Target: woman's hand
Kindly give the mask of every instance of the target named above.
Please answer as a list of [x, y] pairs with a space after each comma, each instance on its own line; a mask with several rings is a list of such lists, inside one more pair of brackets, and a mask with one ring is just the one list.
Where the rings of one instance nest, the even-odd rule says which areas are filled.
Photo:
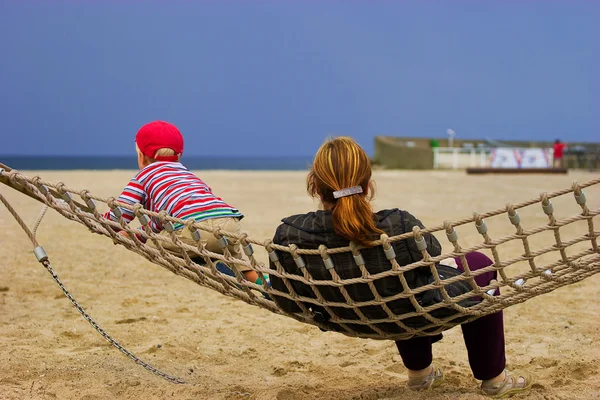
[[440, 261], [440, 264], [443, 265], [448, 266], [453, 268], [458, 269], [458, 266], [455, 259], [451, 257], [450, 257]]

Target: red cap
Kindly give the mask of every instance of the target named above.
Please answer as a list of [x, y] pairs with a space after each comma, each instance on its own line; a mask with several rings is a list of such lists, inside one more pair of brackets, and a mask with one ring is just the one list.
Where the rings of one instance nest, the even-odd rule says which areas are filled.
[[[141, 127], [137, 133], [136, 138], [136, 143], [141, 152], [148, 157], [160, 161], [177, 161], [179, 157], [183, 152], [184, 144], [183, 137], [176, 125], [163, 121], [153, 121]], [[171, 149], [175, 152], [174, 156], [155, 156], [156, 151], [162, 148], [167, 148]]]

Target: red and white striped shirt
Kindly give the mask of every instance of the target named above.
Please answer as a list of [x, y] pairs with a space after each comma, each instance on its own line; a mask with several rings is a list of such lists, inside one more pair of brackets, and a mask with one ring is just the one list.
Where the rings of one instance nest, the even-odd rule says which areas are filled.
[[[172, 217], [183, 219], [193, 218], [196, 222], [213, 218], [228, 217], [244, 218], [242, 214], [236, 209], [226, 203], [220, 198], [214, 195], [209, 187], [179, 162], [162, 162], [158, 161], [151, 164], [139, 171], [124, 189], [118, 200], [131, 205], [139, 203], [146, 209], [155, 212], [165, 211]], [[158, 219], [151, 217], [150, 226], [155, 232], [160, 232], [164, 228]], [[130, 222], [135, 216], [131, 210], [120, 208], [125, 221]], [[116, 221], [119, 219], [110, 211], [104, 214], [105, 218]], [[183, 224], [174, 224], [175, 229], [183, 228]]]

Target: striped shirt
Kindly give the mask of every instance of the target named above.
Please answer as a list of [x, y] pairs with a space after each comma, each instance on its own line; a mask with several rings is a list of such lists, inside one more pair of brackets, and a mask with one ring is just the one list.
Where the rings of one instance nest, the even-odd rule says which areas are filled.
[[[214, 218], [227, 217], [243, 218], [242, 214], [236, 209], [226, 203], [220, 198], [214, 195], [209, 187], [179, 162], [154, 162], [141, 170], [136, 175], [127, 185], [117, 200], [132, 205], [139, 203], [146, 209], [155, 212], [166, 211], [170, 216], [184, 220], [192, 218], [197, 221]], [[151, 218], [150, 225], [153, 231], [159, 232], [164, 229], [158, 218]], [[129, 223], [135, 216], [133, 211], [124, 208], [120, 208], [125, 221]], [[108, 211], [103, 217], [115, 221], [119, 220], [112, 211]], [[183, 228], [183, 224], [174, 224], [175, 229]]]

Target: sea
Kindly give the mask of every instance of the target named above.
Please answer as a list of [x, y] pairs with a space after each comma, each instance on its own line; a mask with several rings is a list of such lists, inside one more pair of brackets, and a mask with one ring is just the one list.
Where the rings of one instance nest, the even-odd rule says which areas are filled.
[[[134, 170], [138, 169], [136, 156], [34, 156], [0, 155], [0, 163], [17, 170]], [[189, 170], [308, 170], [312, 162], [312, 156], [270, 157], [232, 157], [210, 156], [183, 156], [181, 161]]]

